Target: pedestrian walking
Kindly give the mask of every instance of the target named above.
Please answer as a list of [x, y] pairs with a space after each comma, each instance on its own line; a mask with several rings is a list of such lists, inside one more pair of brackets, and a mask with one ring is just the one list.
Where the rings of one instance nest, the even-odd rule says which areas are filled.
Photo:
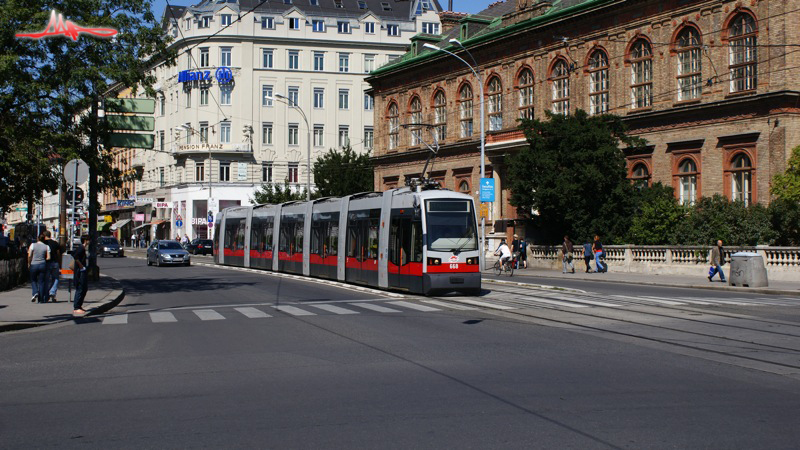
[[527, 269], [528, 265], [527, 264], [527, 249], [528, 245], [527, 241], [523, 239], [523, 240], [520, 241], [520, 260], [523, 268]]
[[709, 270], [708, 280], [711, 282], [713, 281], [713, 277], [718, 273], [720, 278], [722, 282], [726, 282], [725, 275], [723, 271], [721, 266], [725, 264], [725, 254], [723, 246], [722, 240], [718, 240], [715, 247], [713, 247], [711, 251], [710, 262], [711, 266]]
[[572, 242], [566, 234], [562, 243], [562, 273], [567, 273], [567, 267], [570, 266], [570, 273], [574, 273], [573, 254], [574, 247]]
[[515, 269], [519, 269], [519, 263], [521, 256], [520, 250], [521, 248], [521, 242], [518, 235], [514, 233], [511, 245], [512, 254], [514, 257], [515, 265]]
[[602, 244], [600, 240], [599, 235], [595, 235], [594, 240], [592, 246], [592, 250], [594, 254], [596, 273], [600, 273], [607, 272], [607, 265], [601, 262], [601, 259], [605, 258], [605, 253]]
[[181, 243], [185, 245], [189, 243], [189, 239], [188, 234], [184, 234], [184, 236], [181, 240]]
[[50, 248], [45, 244], [46, 236], [42, 232], [38, 237], [38, 241], [30, 245], [28, 249], [28, 264], [32, 287], [32, 295], [31, 302], [45, 303], [47, 300], [47, 262], [50, 258]]
[[50, 258], [47, 264], [48, 269], [47, 272], [49, 277], [47, 284], [49, 292], [48, 293], [48, 300], [56, 304], [57, 301], [57, 293], [59, 281], [62, 255], [62, 249], [59, 243], [51, 238], [51, 234], [49, 230], [45, 232], [46, 238], [45, 244], [50, 248]]
[[87, 256], [87, 252], [90, 240], [88, 234], [81, 236], [81, 245], [73, 252], [74, 266], [74, 277], [76, 289], [73, 301], [73, 316], [79, 317], [83, 316], [87, 313], [82, 307], [88, 288]]
[[591, 266], [590, 262], [593, 257], [592, 246], [592, 242], [587, 242], [583, 244], [583, 254], [586, 268], [585, 270], [586, 274], [591, 272]]
[[137, 248], [137, 234], [135, 233], [134, 232], [131, 236], [132, 248]]

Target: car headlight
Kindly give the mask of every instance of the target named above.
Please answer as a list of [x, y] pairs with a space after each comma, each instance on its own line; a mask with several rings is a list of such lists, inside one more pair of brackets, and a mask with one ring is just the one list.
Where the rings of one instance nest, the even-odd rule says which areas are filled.
[[171, 256], [168, 254], [162, 254], [161, 256], [165, 259], [171, 259]]
[[103, 250], [107, 252], [111, 250], [109, 247], [104, 247]]

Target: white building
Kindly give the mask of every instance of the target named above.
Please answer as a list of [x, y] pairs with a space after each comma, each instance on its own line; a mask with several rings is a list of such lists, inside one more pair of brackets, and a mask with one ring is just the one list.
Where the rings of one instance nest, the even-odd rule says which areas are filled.
[[[374, 142], [372, 98], [367, 93], [366, 74], [406, 52], [412, 36], [421, 33], [440, 34], [439, 5], [435, 0], [356, 0], [204, 1], [193, 7], [169, 7], [162, 18], [166, 31], [176, 39], [172, 45], [178, 52], [177, 66], [157, 65], [153, 70], [156, 77], [155, 150], [137, 150], [132, 162], [134, 168], [142, 171], [142, 181], [136, 184], [136, 196], [155, 200], [146, 210], [137, 206], [137, 214], [145, 213], [145, 222], [155, 222], [151, 235], [165, 237], [188, 234], [190, 238], [206, 236], [209, 198], [212, 212], [237, 204], [250, 204], [254, 191], [263, 183], [289, 183], [298, 189], [305, 186], [308, 169], [309, 134], [311, 164], [328, 149], [350, 144], [356, 151], [370, 151]], [[297, 104], [297, 109], [289, 107], [276, 97], [284, 96]], [[155, 202], [166, 202], [170, 208], [155, 208]], [[307, 117], [309, 132], [298, 108]], [[176, 226], [179, 214], [184, 226]]]

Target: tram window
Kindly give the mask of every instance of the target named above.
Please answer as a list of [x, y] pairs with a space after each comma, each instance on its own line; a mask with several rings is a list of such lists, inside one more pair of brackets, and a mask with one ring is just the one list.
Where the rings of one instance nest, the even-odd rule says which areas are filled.
[[265, 251], [273, 251], [273, 238], [274, 226], [273, 219], [269, 218], [265, 227], [264, 236], [263, 240], [265, 245], [264, 246]]
[[241, 218], [237, 227], [235, 246], [235, 249], [244, 249], [245, 245], [246, 218]]
[[290, 243], [292, 238], [291, 231], [291, 225], [292, 225], [289, 221], [288, 217], [283, 217], [281, 222], [279, 236], [279, 252], [284, 252], [288, 253], [290, 250]]
[[349, 221], [347, 231], [347, 256], [359, 258], [360, 257], [359, 244], [359, 235], [358, 231], [360, 222], [358, 221]]
[[422, 225], [420, 221], [414, 221], [411, 228], [412, 234], [411, 262], [422, 262], [423, 258], [423, 240]]
[[304, 229], [304, 216], [299, 216], [295, 223], [294, 238], [294, 248], [293, 253], [303, 253]]
[[378, 259], [378, 235], [379, 219], [370, 219], [369, 223], [368, 238], [369, 248], [368, 259]]
[[401, 243], [400, 241], [401, 237], [399, 232], [401, 220], [400, 218], [392, 218], [390, 224], [390, 230], [388, 258], [391, 263], [397, 265], [401, 265], [399, 260]]
[[327, 255], [334, 256], [338, 255], [338, 237], [339, 229], [338, 222], [330, 222], [327, 228], [328, 234], [326, 241], [327, 241]]
[[262, 227], [264, 220], [260, 218], [253, 216], [251, 223], [251, 235], [250, 237], [251, 249], [261, 252], [263, 252]]
[[322, 255], [324, 249], [323, 236], [325, 229], [326, 222], [312, 222], [311, 237], [311, 244], [310, 253]]

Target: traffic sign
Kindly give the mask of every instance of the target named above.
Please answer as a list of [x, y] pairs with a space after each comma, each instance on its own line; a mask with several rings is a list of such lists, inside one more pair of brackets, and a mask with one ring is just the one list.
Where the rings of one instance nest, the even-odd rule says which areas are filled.
[[15, 207], [15, 211], [28, 211], [28, 208], [26, 207]]
[[480, 204], [479, 213], [479, 217], [488, 219], [489, 214], [489, 208], [487, 203], [482, 203]]
[[210, 226], [213, 223], [214, 219], [214, 217], [213, 212], [210, 212], [209, 210], [207, 217], [207, 222]]
[[67, 184], [72, 185], [85, 183], [88, 179], [89, 171], [89, 166], [83, 161], [79, 159], [73, 159], [66, 164], [64, 168], [64, 176]]
[[181, 228], [183, 225], [183, 221], [181, 219], [177, 219], [179, 220], [176, 220], [176, 227]]
[[492, 178], [482, 178], [480, 184], [480, 202], [495, 202], [495, 180]]
[[83, 202], [84, 198], [84, 191], [80, 188], [69, 187], [66, 194], [66, 198], [68, 203], [73, 204], [79, 204]]

